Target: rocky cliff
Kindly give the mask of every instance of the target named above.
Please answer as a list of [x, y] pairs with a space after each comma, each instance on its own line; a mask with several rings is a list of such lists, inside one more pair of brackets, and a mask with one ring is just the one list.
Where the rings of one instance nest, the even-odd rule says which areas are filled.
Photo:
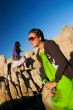
[[[26, 56], [28, 59], [29, 57], [29, 64], [30, 68], [26, 71], [21, 71], [19, 67], [17, 68], [12, 69], [11, 67], [12, 61], [11, 59], [7, 60], [6, 59], [2, 54], [0, 57], [0, 110], [11, 110], [9, 109], [13, 110], [17, 108], [17, 107], [21, 109], [31, 110], [32, 107], [32, 110], [36, 110], [36, 106], [38, 109], [39, 110], [44, 110], [44, 106], [41, 99], [41, 95], [39, 94], [41, 90], [42, 86], [41, 79], [41, 74], [39, 70], [40, 66], [40, 65], [37, 60], [35, 55], [33, 55], [33, 52], [28, 52], [27, 51]], [[33, 64], [33, 68], [32, 66]], [[38, 102], [37, 100], [38, 98]], [[28, 56], [27, 54], [28, 53]]]
[[72, 66], [73, 68], [73, 24], [69, 27], [65, 25], [60, 33], [55, 39], [56, 43], [59, 45], [61, 50], [66, 57], [68, 59]]

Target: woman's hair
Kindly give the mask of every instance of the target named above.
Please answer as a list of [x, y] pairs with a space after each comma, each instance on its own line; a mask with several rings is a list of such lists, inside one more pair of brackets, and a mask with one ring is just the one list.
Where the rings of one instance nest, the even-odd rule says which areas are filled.
[[36, 29], [34, 28], [30, 30], [29, 34], [32, 33], [37, 34], [35, 35], [40, 36], [42, 41], [46, 40], [44, 39], [44, 35], [42, 31], [40, 29]]
[[16, 47], [20, 47], [21, 46], [19, 41], [16, 41], [15, 44]]

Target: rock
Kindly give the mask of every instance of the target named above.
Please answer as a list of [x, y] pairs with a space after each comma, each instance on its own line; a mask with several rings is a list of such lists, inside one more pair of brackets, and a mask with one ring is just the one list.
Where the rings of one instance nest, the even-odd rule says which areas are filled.
[[32, 70], [31, 73], [33, 79], [36, 84], [41, 88], [42, 88], [42, 86], [40, 74], [38, 67], [37, 69]]
[[0, 57], [0, 103], [2, 103], [10, 99], [7, 98], [7, 91], [6, 86], [7, 82], [8, 70], [6, 58], [2, 55]]
[[12, 58], [8, 59], [7, 60], [7, 64], [13, 63], [11, 62], [13, 61]]
[[70, 62], [73, 68], [73, 25], [69, 27], [65, 25], [62, 30], [60, 34], [55, 38], [56, 43], [59, 45], [61, 50], [65, 56]]
[[8, 72], [7, 62], [6, 58], [2, 55], [0, 57], [0, 76], [5, 76], [3, 77], [7, 78]]

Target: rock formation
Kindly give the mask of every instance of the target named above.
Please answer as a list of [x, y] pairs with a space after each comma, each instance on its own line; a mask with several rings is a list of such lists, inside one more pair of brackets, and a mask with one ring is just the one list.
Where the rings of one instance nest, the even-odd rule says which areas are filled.
[[[15, 108], [14, 105], [18, 104], [14, 101], [16, 100], [20, 100], [19, 104], [22, 100], [24, 103], [23, 99], [26, 97], [27, 97], [26, 99], [29, 97], [28, 101], [31, 97], [33, 97], [39, 93], [42, 87], [42, 84], [40, 80], [41, 80], [40, 71], [39, 72], [40, 65], [37, 60], [35, 54], [35, 52], [33, 56], [33, 52], [29, 52], [31, 53], [30, 56], [28, 52], [28, 56], [29, 60], [30, 61], [32, 62], [29, 62], [30, 69], [26, 71], [21, 71], [19, 67], [14, 68], [14, 70], [11, 66], [12, 62], [12, 59], [6, 60], [6, 59], [2, 54], [0, 57], [0, 98], [1, 110], [5, 110], [3, 109], [7, 108], [7, 110], [13, 109]], [[4, 103], [9, 103], [5, 105], [4, 104]], [[31, 66], [32, 64], [33, 62], [33, 67]], [[27, 104], [27, 100], [25, 101]], [[41, 108], [40, 110], [42, 110]], [[27, 56], [26, 57], [27, 59]], [[32, 100], [31, 101], [32, 103]], [[33, 102], [34, 104], [34, 101]], [[42, 104], [42, 101], [41, 102]], [[32, 107], [32, 104], [31, 105]], [[7, 107], [8, 105], [8, 108]]]
[[69, 27], [65, 25], [62, 30], [60, 34], [55, 38], [56, 43], [59, 45], [61, 50], [65, 56], [69, 61], [73, 68], [73, 23], [72, 26]]

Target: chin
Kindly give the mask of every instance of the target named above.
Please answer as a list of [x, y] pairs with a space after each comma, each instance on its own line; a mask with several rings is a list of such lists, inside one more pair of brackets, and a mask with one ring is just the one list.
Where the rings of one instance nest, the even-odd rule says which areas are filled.
[[38, 47], [35, 45], [33, 45], [33, 47]]
[[34, 44], [32, 44], [33, 47], [38, 47]]

